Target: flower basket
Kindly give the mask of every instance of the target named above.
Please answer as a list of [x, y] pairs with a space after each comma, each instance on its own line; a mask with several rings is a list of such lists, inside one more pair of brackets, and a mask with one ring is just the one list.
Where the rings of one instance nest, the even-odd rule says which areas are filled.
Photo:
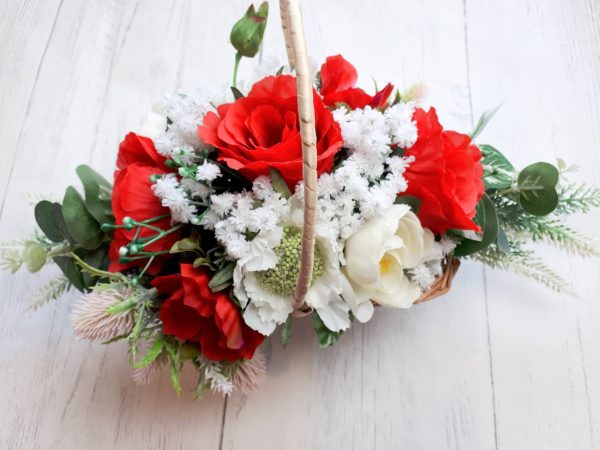
[[61, 202], [41, 200], [33, 211], [39, 230], [27, 240], [0, 246], [0, 262], [14, 272], [25, 266], [32, 274], [53, 263], [63, 274], [42, 289], [41, 300], [55, 299], [72, 287], [84, 294], [73, 309], [72, 324], [77, 337], [109, 343], [124, 340], [129, 346], [134, 381], [143, 385], [167, 369], [175, 392], [181, 392], [180, 374], [184, 365], [193, 365], [199, 377], [194, 392], [249, 393], [266, 375], [266, 365], [258, 347], [278, 330], [283, 346], [287, 346], [295, 318], [310, 316], [320, 346], [332, 346], [353, 324], [369, 322], [378, 307], [405, 309], [448, 293], [463, 258], [523, 274], [560, 292], [567, 284], [527, 246], [542, 240], [584, 257], [599, 256], [598, 241], [571, 229], [562, 218], [600, 205], [600, 188], [565, 181], [569, 168], [540, 161], [518, 171], [496, 147], [475, 142], [495, 111], [484, 113], [470, 135], [442, 128], [435, 109], [419, 107], [422, 90], [418, 85], [402, 91], [389, 83], [372, 95], [357, 86], [357, 70], [340, 55], [329, 56], [315, 75], [309, 66], [299, 0], [280, 0], [281, 21], [289, 65], [271, 70], [248, 85], [237, 83], [239, 63], [258, 54], [269, 13], [268, 3], [250, 7], [233, 28], [229, 39], [236, 50], [231, 89], [202, 89], [167, 97], [161, 106], [152, 110], [139, 133], [129, 132], [119, 145], [113, 184], [84, 164], [76, 169], [83, 188], [68, 187]]

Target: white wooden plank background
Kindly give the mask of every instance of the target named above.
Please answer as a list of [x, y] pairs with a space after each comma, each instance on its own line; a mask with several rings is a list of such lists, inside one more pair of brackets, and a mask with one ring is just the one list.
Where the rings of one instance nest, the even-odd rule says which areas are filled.
[[[77, 341], [70, 330], [68, 317], [74, 294], [33, 313], [26, 308], [33, 292], [57, 272], [48, 269], [38, 276], [0, 274], [0, 449], [19, 449], [237, 449], [248, 448], [275, 449], [600, 449], [600, 265], [544, 248], [543, 253], [573, 285], [581, 299], [556, 295], [516, 276], [465, 263], [451, 295], [408, 311], [385, 311], [365, 326], [355, 326], [333, 349], [319, 350], [307, 324], [295, 325], [291, 346], [284, 351], [276, 339], [265, 346], [270, 362], [268, 379], [261, 391], [248, 397], [234, 396], [227, 401], [211, 395], [200, 401], [172, 395], [166, 376], [146, 388], [132, 385], [124, 348]], [[137, 127], [145, 111], [162, 93], [230, 79], [233, 55], [227, 43], [229, 28], [247, 6], [247, 0], [130, 1], [112, 0], [0, 0], [0, 238], [16, 238], [33, 227], [32, 211], [21, 194], [36, 191], [59, 197], [68, 183], [75, 183], [74, 167], [88, 162], [110, 176], [118, 143], [126, 131]], [[504, 100], [503, 107], [482, 138], [505, 151], [519, 165], [559, 157], [581, 164], [580, 179], [600, 184], [600, 3], [596, 0], [376, 0], [304, 0], [305, 24], [313, 59], [341, 52], [358, 67], [364, 87], [371, 86], [370, 76], [404, 86], [423, 79], [429, 87], [428, 103], [436, 104], [445, 125], [469, 132], [475, 116]], [[263, 54], [284, 58], [274, 2]], [[581, 229], [599, 238], [600, 212], [571, 220]]]

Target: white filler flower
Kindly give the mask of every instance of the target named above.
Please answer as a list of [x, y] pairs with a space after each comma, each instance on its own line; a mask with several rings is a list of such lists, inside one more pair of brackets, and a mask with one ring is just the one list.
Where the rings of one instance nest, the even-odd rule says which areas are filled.
[[345, 247], [346, 266], [345, 271], [354, 289], [356, 304], [351, 306], [356, 318], [361, 321], [369, 320], [373, 310], [369, 300], [372, 300], [384, 306], [403, 308], [409, 308], [422, 293], [418, 284], [410, 280], [405, 274], [405, 269], [411, 269], [428, 260], [435, 258], [437, 252], [434, 246], [434, 237], [431, 231], [422, 227], [417, 217], [412, 213], [407, 205], [394, 205], [382, 216], [368, 221], [354, 234], [347, 240]]

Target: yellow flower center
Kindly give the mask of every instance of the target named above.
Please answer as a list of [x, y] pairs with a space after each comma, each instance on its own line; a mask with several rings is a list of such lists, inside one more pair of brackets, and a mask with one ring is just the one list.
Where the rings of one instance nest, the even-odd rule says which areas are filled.
[[395, 261], [393, 257], [386, 253], [381, 259], [379, 263], [380, 273], [385, 274], [390, 271], [391, 268]]

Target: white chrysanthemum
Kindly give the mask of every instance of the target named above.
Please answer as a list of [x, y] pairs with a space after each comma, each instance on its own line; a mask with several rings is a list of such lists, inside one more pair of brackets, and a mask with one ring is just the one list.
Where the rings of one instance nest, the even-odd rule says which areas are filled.
[[197, 167], [196, 176], [196, 180], [201, 181], [212, 182], [217, 178], [221, 176], [221, 170], [218, 165], [212, 163], [205, 160], [202, 164]]
[[197, 212], [195, 207], [189, 203], [189, 199], [186, 193], [180, 186], [179, 182], [174, 174], [168, 174], [161, 177], [151, 186], [154, 193], [161, 201], [162, 206], [169, 208], [171, 212], [172, 220], [181, 223], [189, 223], [195, 219]]

